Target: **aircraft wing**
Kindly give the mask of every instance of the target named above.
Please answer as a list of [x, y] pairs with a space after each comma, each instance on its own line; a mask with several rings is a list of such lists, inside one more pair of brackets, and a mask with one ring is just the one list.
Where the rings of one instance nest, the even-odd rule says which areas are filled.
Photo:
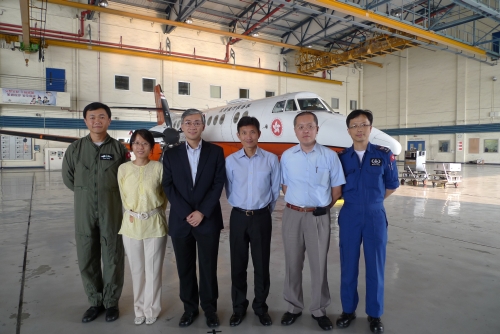
[[0, 129], [0, 134], [15, 136], [33, 138], [46, 140], [62, 142], [71, 143], [79, 139], [81, 138], [79, 137], [74, 137], [64, 136], [45, 134], [39, 133], [35, 133], [23, 132], [6, 130]]

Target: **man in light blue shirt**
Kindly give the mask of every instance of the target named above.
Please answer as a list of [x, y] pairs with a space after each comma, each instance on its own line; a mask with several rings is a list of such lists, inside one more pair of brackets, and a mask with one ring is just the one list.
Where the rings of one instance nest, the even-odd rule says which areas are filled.
[[261, 134], [259, 121], [254, 117], [245, 116], [241, 118], [237, 125], [237, 135], [243, 145], [242, 149], [227, 157], [226, 162], [226, 194], [229, 202], [233, 207], [230, 218], [230, 238], [231, 272], [232, 286], [231, 291], [233, 307], [233, 313], [230, 319], [230, 326], [238, 326], [244, 318], [249, 302], [246, 298], [247, 290], [247, 271], [249, 256], [249, 244], [251, 249], [252, 260], [254, 268], [254, 289], [255, 297], [252, 304], [252, 308], [262, 324], [266, 326], [272, 325], [272, 321], [268, 313], [268, 306], [266, 302], [269, 293], [270, 283], [270, 275], [269, 271], [272, 224], [271, 214], [279, 197], [280, 175], [280, 169], [277, 156], [258, 147], [258, 140]]
[[292, 147], [283, 153], [281, 160], [283, 191], [285, 195], [286, 206], [283, 215], [282, 235], [285, 252], [286, 271], [284, 287], [284, 298], [288, 303], [288, 310], [281, 319], [282, 325], [291, 325], [302, 313], [304, 306], [302, 288], [302, 271], [306, 249], [310, 266], [312, 291], [310, 311], [312, 316], [323, 330], [331, 330], [333, 326], [332, 322], [326, 315], [326, 308], [330, 303], [330, 297], [327, 279], [327, 256], [330, 240], [330, 209], [341, 196], [341, 187], [345, 182], [344, 174], [337, 153], [317, 143], [316, 138], [319, 129], [316, 115], [311, 112], [304, 112], [297, 115], [294, 120], [295, 133], [299, 141], [299, 145]]

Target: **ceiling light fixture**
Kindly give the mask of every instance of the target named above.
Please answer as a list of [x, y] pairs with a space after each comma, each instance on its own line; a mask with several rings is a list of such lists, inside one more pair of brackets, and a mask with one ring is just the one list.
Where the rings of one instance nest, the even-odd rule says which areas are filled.
[[105, 8], [109, 7], [107, 6], [109, 5], [107, 0], [101, 0], [98, 5], [99, 6]]
[[259, 35], [259, 33], [257, 32], [255, 32], [253, 33], [252, 34], [253, 37], [258, 37]]
[[193, 22], [193, 21], [192, 17], [188, 17], [185, 21], [185, 23], [190, 24], [194, 23]]
[[312, 45], [307, 45], [307, 48], [312, 48]]

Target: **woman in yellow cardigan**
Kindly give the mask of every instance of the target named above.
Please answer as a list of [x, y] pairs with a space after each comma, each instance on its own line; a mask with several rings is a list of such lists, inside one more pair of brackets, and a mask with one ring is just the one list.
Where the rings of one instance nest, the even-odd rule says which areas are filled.
[[134, 299], [135, 324], [139, 325], [145, 322], [149, 325], [155, 322], [161, 310], [161, 299], [162, 267], [166, 249], [168, 228], [166, 221], [165, 212], [168, 201], [162, 189], [161, 183], [163, 173], [162, 164], [156, 161], [151, 161], [149, 157], [155, 143], [152, 135], [148, 130], [143, 129], [134, 131], [131, 137], [131, 146], [136, 159], [121, 165], [118, 170], [118, 180], [121, 197], [125, 211], [119, 234], [122, 234], [124, 246], [128, 259], [132, 276]]

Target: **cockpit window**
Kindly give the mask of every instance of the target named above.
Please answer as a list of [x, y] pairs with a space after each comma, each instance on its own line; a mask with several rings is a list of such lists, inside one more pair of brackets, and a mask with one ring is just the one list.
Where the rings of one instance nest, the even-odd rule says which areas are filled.
[[272, 111], [272, 113], [284, 112], [283, 111], [285, 105], [285, 101], [280, 101], [278, 102], [277, 102]]
[[323, 101], [318, 98], [308, 98], [304, 99], [298, 99], [299, 106], [301, 110], [306, 111], [304, 110], [321, 111], [328, 111], [333, 112], [333, 110]]
[[295, 100], [291, 99], [292, 100], [288, 100], [286, 103], [285, 111], [296, 111], [298, 110], [296, 105]]

